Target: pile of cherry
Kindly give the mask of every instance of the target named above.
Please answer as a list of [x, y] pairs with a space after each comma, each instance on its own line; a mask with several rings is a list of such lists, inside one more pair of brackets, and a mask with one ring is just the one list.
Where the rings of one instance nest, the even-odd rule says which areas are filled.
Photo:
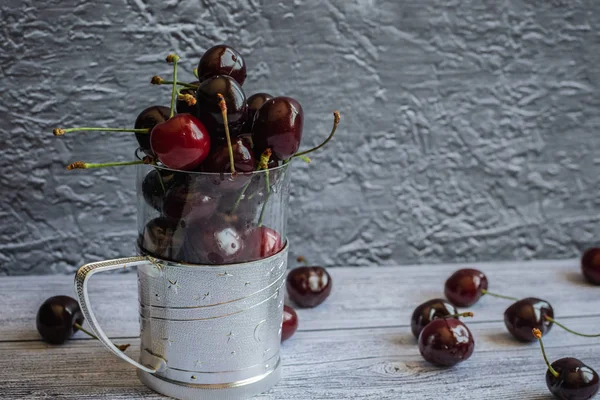
[[[546, 382], [549, 390], [556, 398], [566, 400], [585, 400], [594, 397], [600, 387], [600, 380], [597, 372], [576, 358], [562, 358], [550, 364], [546, 356], [541, 336], [549, 333], [552, 326], [556, 325], [574, 334], [586, 337], [600, 337], [600, 334], [583, 334], [573, 331], [555, 320], [553, 309], [549, 302], [533, 297], [520, 299], [488, 292], [488, 280], [484, 273], [475, 269], [461, 269], [452, 274], [445, 283], [445, 295], [447, 299], [432, 299], [418, 306], [414, 311], [411, 318], [411, 331], [417, 339], [420, 352], [424, 359], [438, 366], [449, 367], [468, 359], [473, 353], [475, 345], [474, 338], [467, 326], [458, 317], [473, 316], [471, 312], [459, 313], [455, 307], [469, 307], [476, 303], [482, 296], [487, 295], [514, 301], [504, 312], [504, 322], [509, 333], [518, 340], [524, 342], [539, 341], [544, 359], [548, 367], [546, 374]], [[580, 262], [584, 277], [592, 284], [600, 285], [600, 248], [593, 248], [585, 251]]]
[[[52, 344], [62, 344], [69, 339], [79, 330], [97, 340], [95, 335], [83, 328], [84, 318], [79, 305], [76, 300], [68, 296], [54, 296], [46, 300], [39, 308], [36, 319], [37, 330], [45, 341]], [[286, 279], [286, 287], [288, 296], [299, 308], [313, 308], [324, 302], [331, 292], [332, 286], [332, 280], [326, 269], [320, 266], [310, 266], [303, 257], [298, 257], [298, 261], [306, 265], [290, 270]], [[294, 309], [286, 304], [283, 311], [281, 342], [285, 341], [294, 335], [298, 327], [298, 317]], [[117, 346], [122, 352], [129, 348], [129, 343]]]
[[327, 139], [316, 147], [299, 152], [304, 120], [302, 105], [293, 98], [284, 96], [274, 97], [266, 93], [256, 93], [247, 98], [242, 87], [247, 76], [245, 60], [239, 52], [227, 45], [218, 45], [206, 50], [194, 71], [198, 81], [188, 83], [177, 80], [179, 56], [172, 54], [167, 57], [167, 62], [173, 64], [173, 79], [169, 81], [155, 75], [150, 82], [157, 85], [171, 85], [171, 106], [152, 105], [137, 115], [133, 129], [84, 127], [53, 130], [55, 136], [80, 131], [114, 131], [135, 133], [141, 152], [137, 161], [90, 163], [80, 161], [70, 164], [67, 169], [82, 169], [143, 164], [154, 165], [143, 181], [141, 190], [148, 206], [156, 210], [156, 218], [149, 220], [140, 232], [137, 245], [143, 252], [162, 259], [195, 264], [227, 264], [253, 261], [269, 257], [280, 251], [285, 244], [278, 227], [268, 227], [263, 224], [272, 190], [279, 188], [286, 176], [286, 166], [294, 157], [309, 161], [305, 155], [322, 147], [332, 138], [341, 117], [335, 110], [333, 128]]

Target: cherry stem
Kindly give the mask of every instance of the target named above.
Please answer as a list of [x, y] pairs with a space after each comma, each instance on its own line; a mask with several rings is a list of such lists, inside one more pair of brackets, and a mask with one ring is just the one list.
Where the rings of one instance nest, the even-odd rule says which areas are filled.
[[568, 332], [582, 337], [600, 337], [600, 334], [585, 334], [577, 332], [556, 321], [556, 320], [551, 317], [547, 316], [544, 316], [546, 320], [551, 322]]
[[67, 133], [83, 131], [94, 131], [115, 132], [120, 132], [141, 133], [145, 133], [143, 134], [149, 133], [150, 130], [146, 128], [139, 129], [119, 128], [109, 128], [87, 127], [77, 127], [73, 128], [69, 128], [65, 129], [59, 128], [55, 128], [52, 133], [56, 136], [61, 136]]
[[487, 295], [498, 298], [515, 301], [519, 301], [519, 299], [513, 297], [497, 294], [489, 291], [485, 289], [482, 289], [481, 292], [483, 295]]
[[198, 79], [199, 79], [198, 70], [198, 68], [194, 68], [193, 71], [193, 75]]
[[305, 257], [303, 256], [298, 256], [297, 259], [296, 259], [298, 263], [301, 263], [305, 265], [305, 266], [309, 266], [309, 264]]
[[340, 121], [340, 115], [339, 111], [335, 110], [333, 113], [334, 117], [334, 121], [332, 129], [329, 135], [325, 141], [324, 141], [319, 145], [308, 150], [304, 151], [295, 154], [290, 158], [299, 157], [300, 157], [317, 150], [321, 148], [327, 144], [333, 137], [336, 131]]
[[231, 211], [229, 213], [230, 215], [234, 213], [237, 209], [241, 201], [244, 197], [245, 193], [249, 186], [252, 181], [251, 178], [243, 187], [238, 196]]
[[[89, 336], [94, 339], [99, 340], [97, 336], [85, 329], [79, 324], [77, 323], [76, 322], [73, 326], [77, 329], [81, 331]], [[130, 347], [130, 344], [118, 345], [117, 345], [113, 343], [119, 350], [124, 351], [129, 347]]]
[[174, 116], [175, 111], [175, 107], [177, 96], [177, 65], [180, 58], [175, 54], [171, 54], [167, 56], [166, 60], [168, 63], [173, 62], [173, 73], [172, 90], [172, 94], [170, 110], [170, 119]]
[[472, 317], [474, 316], [473, 312], [463, 312], [461, 313], [453, 314], [445, 316], [443, 317], [446, 318], [451, 318], [468, 317]]
[[268, 147], [261, 155], [258, 166], [258, 170], [265, 170], [265, 179], [267, 194], [259, 216], [258, 227], [262, 226], [265, 210], [270, 197], [271, 192], [270, 187], [270, 177], [269, 173], [268, 164], [272, 154], [272, 150]]
[[139, 160], [135, 161], [118, 162], [98, 163], [86, 163], [79, 161], [72, 163], [66, 167], [67, 170], [80, 169], [87, 169], [109, 167], [114, 167], [123, 166], [144, 164], [148, 164], [147, 160]]
[[217, 93], [219, 100], [219, 107], [220, 107], [223, 120], [228, 149], [229, 153], [231, 173], [235, 175], [235, 169], [233, 152], [231, 140], [228, 123], [227, 112], [227, 106], [224, 97], [221, 93]]
[[552, 367], [547, 357], [544, 346], [542, 338], [542, 334], [540, 330], [536, 328], [533, 328], [532, 332], [533, 334], [538, 340], [540, 344], [542, 354], [549, 371], [554, 377], [558, 378], [560, 374]]
[[[172, 85], [174, 81], [167, 81], [162, 78], [159, 76], [153, 76], [151, 80], [151, 84], [156, 85]], [[193, 84], [180, 81], [176, 81], [177, 85], [192, 89], [197, 89], [198, 87], [199, 86]]]

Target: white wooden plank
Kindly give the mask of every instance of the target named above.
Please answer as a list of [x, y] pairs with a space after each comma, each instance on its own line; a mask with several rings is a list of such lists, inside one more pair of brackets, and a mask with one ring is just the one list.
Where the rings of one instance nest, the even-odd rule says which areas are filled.
[[[448, 265], [359, 268], [330, 268], [333, 281], [333, 290], [329, 300], [315, 309], [299, 310], [300, 330], [314, 330], [382, 326], [399, 326], [407, 324], [415, 306], [432, 297], [443, 297], [443, 285], [448, 276], [456, 269], [467, 266], [480, 268], [488, 275], [491, 290], [518, 297], [536, 296], [547, 299], [553, 304], [556, 316], [587, 316], [599, 314], [596, 303], [589, 300], [599, 298], [600, 287], [586, 284], [581, 277], [577, 260], [549, 261]], [[0, 279], [0, 304], [4, 305], [0, 311], [0, 340], [33, 340], [39, 338], [35, 329], [35, 314], [39, 306], [47, 297], [58, 294], [73, 295], [72, 276], [40, 276], [34, 277], [8, 277]], [[133, 273], [94, 277], [90, 285], [96, 311], [109, 336], [118, 337], [138, 336], [136, 277]], [[504, 310], [511, 302], [493, 298], [485, 298], [471, 308], [479, 321], [501, 321]]]
[[[537, 344], [522, 344], [511, 339], [499, 322], [474, 322], [470, 326], [476, 340], [476, 348], [473, 357], [457, 367], [444, 369], [431, 366], [420, 357], [416, 344], [407, 327], [399, 328], [351, 329], [315, 332], [299, 332], [282, 347], [284, 368], [283, 379], [272, 391], [257, 398], [261, 400], [340, 399], [511, 399], [532, 400], [549, 399], [544, 379], [545, 369]], [[107, 351], [97, 342], [90, 340], [74, 340], [63, 346], [49, 346], [39, 341], [0, 343], [0, 393], [4, 399], [143, 399], [163, 398], [146, 389], [138, 382], [133, 368]], [[552, 360], [567, 356], [579, 357], [593, 367], [600, 368], [600, 340], [577, 337], [556, 328], [547, 336], [546, 343], [549, 356]], [[574, 329], [591, 330], [600, 325], [600, 317], [586, 317], [566, 320]], [[134, 338], [129, 354], [137, 354], [139, 341]]]

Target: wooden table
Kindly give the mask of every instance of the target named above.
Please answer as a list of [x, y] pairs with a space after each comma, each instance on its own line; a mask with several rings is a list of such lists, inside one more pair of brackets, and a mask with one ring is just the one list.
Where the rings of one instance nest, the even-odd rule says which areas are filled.
[[[410, 330], [410, 317], [415, 306], [428, 299], [442, 296], [445, 278], [464, 265], [451, 265], [351, 268], [332, 268], [333, 290], [329, 300], [315, 309], [298, 310], [300, 325], [298, 332], [282, 346], [284, 370], [282, 379], [276, 388], [256, 399], [529, 399], [551, 399], [543, 379], [546, 369], [537, 344], [518, 344], [507, 332], [503, 323], [503, 313], [510, 301], [487, 297], [470, 309], [476, 316], [467, 322], [475, 338], [475, 352], [468, 361], [449, 369], [435, 368], [422, 359]], [[35, 316], [38, 306], [49, 296], [60, 294], [73, 295], [72, 276], [0, 277], [0, 399], [158, 399], [163, 397], [148, 390], [137, 379], [133, 367], [118, 359], [98, 343], [79, 332], [73, 340], [62, 346], [52, 346], [41, 341], [35, 327]], [[486, 273], [490, 282], [490, 290], [517, 297], [537, 296], [550, 301], [555, 311], [555, 317], [570, 327], [585, 332], [600, 332], [599, 288], [586, 284], [580, 274], [577, 260], [481, 264], [473, 265]], [[139, 352], [136, 278], [133, 273], [94, 277], [91, 288], [99, 319], [116, 343], [132, 343], [128, 353], [134, 355]], [[600, 340], [576, 337], [555, 326], [545, 341], [550, 360], [573, 355], [600, 371]]]

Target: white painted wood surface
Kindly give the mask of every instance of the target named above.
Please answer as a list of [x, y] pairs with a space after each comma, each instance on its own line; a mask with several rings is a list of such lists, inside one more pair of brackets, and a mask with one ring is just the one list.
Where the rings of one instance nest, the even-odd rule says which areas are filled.
[[[476, 317], [466, 321], [475, 336], [476, 348], [471, 359], [454, 368], [442, 369], [430, 365], [421, 358], [409, 326], [411, 313], [416, 305], [430, 298], [443, 296], [443, 282], [455, 270], [466, 265], [450, 265], [331, 269], [334, 287], [328, 302], [314, 309], [299, 310], [300, 328], [294, 337], [282, 345], [284, 372], [282, 380], [272, 391], [256, 398], [261, 400], [286, 399], [550, 399], [544, 380], [545, 368], [537, 344], [520, 344], [509, 336], [503, 324], [503, 311], [511, 302], [487, 297], [470, 309]], [[52, 346], [40, 341], [35, 328], [35, 314], [43, 299], [56, 294], [73, 295], [72, 277], [64, 276], [0, 277], [0, 399], [163, 399], [138, 382], [133, 367], [119, 360], [97, 343], [78, 332], [75, 339], [62, 346]], [[489, 276], [490, 290], [517, 297], [536, 296], [551, 301], [557, 318], [574, 329], [588, 332], [600, 332], [600, 288], [586, 284], [581, 277], [577, 260], [476, 264]], [[133, 345], [127, 352], [134, 356], [139, 350], [135, 274], [94, 277], [90, 285], [97, 312], [107, 331], [119, 343], [129, 342]], [[577, 337], [554, 327], [545, 340], [551, 360], [573, 355], [600, 371], [600, 340]]]

